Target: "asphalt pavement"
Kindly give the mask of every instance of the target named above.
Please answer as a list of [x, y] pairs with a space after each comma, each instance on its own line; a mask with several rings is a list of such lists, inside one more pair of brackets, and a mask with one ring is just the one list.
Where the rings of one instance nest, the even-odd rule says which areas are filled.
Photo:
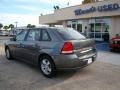
[[[10, 60], [10, 61], [5, 58], [5, 54], [3, 46], [4, 39], [3, 41], [0, 41], [1, 45], [0, 46], [0, 90], [119, 90], [120, 88], [120, 67], [118, 60], [120, 60], [119, 54], [104, 52], [98, 52], [98, 56], [97, 61], [92, 64], [86, 68], [74, 71], [59, 71], [56, 77], [50, 79], [43, 76], [40, 72], [38, 68], [31, 65], [18, 60]], [[114, 60], [116, 62], [117, 59], [117, 63], [113, 63]], [[110, 61], [108, 60], [112, 60], [112, 62]]]
[[117, 65], [119, 65], [120, 67], [120, 52], [116, 52], [104, 51], [98, 51], [98, 55], [97, 60], [100, 61], [112, 64]]

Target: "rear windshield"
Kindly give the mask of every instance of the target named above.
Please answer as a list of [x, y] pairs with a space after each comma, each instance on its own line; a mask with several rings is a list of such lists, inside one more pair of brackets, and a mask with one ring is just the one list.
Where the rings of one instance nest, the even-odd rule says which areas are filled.
[[84, 36], [79, 32], [71, 28], [60, 28], [62, 29], [58, 29], [56, 30], [63, 39], [68, 40], [74, 40], [85, 39], [85, 36]]

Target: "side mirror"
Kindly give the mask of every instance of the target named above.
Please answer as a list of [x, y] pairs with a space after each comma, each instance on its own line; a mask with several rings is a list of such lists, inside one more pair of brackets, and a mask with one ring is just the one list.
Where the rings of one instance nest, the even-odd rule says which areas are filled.
[[16, 37], [12, 37], [11, 39], [10, 37], [10, 41], [16, 41]]

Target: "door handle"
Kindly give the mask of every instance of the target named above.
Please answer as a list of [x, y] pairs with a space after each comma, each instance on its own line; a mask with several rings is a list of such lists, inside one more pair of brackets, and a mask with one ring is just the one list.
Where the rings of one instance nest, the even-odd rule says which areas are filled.
[[41, 49], [39, 45], [40, 44], [34, 44], [33, 47], [36, 48], [37, 48]]

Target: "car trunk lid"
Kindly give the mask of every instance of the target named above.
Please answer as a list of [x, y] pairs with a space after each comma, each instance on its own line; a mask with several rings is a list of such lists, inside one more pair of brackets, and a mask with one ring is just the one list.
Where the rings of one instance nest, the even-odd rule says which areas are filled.
[[83, 39], [79, 40], [73, 40], [71, 41], [73, 45], [74, 49], [74, 53], [79, 57], [84, 55], [94, 53], [95, 51], [95, 43], [93, 39]]

